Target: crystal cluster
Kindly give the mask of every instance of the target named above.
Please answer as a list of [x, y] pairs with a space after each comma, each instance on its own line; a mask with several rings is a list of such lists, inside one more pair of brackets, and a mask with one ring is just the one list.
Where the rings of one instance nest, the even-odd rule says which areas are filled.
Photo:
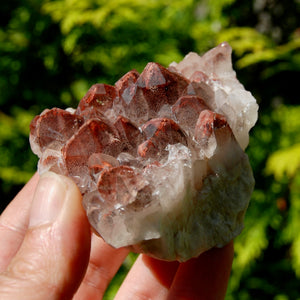
[[179, 64], [173, 63], [167, 69], [156, 63], [148, 63], [141, 74], [134, 70], [130, 71], [112, 86], [104, 84], [96, 84], [91, 87], [76, 109], [48, 109], [32, 120], [30, 139], [32, 149], [40, 158], [38, 167], [40, 174], [48, 170], [71, 177], [77, 184], [83, 196], [83, 204], [92, 227], [106, 242], [115, 247], [129, 246], [133, 251], [145, 253], [161, 259], [183, 261], [196, 256], [214, 246], [222, 247], [241, 232], [245, 213], [252, 191], [254, 182], [247, 155], [243, 151], [248, 143], [248, 132], [256, 123], [258, 107], [254, 98], [237, 80], [231, 64], [231, 48], [227, 43], [223, 43], [201, 56], [191, 52]]

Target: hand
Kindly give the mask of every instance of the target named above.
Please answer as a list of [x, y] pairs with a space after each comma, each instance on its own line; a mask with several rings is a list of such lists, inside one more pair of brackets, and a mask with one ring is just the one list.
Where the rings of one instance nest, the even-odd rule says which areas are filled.
[[[84, 211], [81, 205], [81, 195], [76, 186], [69, 178], [51, 173], [47, 173], [40, 178], [36, 173], [0, 216], [0, 299], [39, 299], [74, 299], [78, 300], [93, 299], [101, 299], [110, 281], [116, 273], [128, 253], [126, 248], [115, 249], [106, 244], [103, 240], [90, 232], [90, 227]], [[114, 299], [224, 299], [231, 268], [233, 256], [233, 242], [221, 249], [212, 249], [196, 258], [184, 263], [160, 261], [142, 254], [137, 259]]]

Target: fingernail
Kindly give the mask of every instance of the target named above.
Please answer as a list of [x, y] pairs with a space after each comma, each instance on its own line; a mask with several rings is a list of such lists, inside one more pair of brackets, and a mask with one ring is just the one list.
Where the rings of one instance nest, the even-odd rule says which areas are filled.
[[67, 191], [66, 185], [59, 175], [51, 172], [47, 172], [41, 176], [36, 189], [33, 200], [30, 215], [29, 227], [34, 227], [42, 225], [49, 223], [53, 223], [59, 215], [62, 209], [66, 195]]

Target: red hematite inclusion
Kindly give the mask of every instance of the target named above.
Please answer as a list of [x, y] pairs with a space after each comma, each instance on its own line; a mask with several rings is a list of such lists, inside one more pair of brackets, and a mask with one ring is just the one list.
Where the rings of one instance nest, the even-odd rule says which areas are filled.
[[32, 121], [30, 128], [30, 141], [33, 152], [39, 156], [39, 172], [51, 171], [71, 177], [77, 184], [83, 196], [83, 203], [92, 226], [108, 243], [115, 247], [130, 246], [134, 251], [141, 252], [163, 259], [184, 261], [212, 247], [224, 245], [241, 231], [244, 213], [247, 207], [253, 186], [253, 179], [247, 157], [243, 151], [248, 143], [248, 133], [257, 119], [257, 105], [254, 99], [237, 80], [231, 64], [231, 47], [224, 42], [201, 57], [190, 52], [180, 64], [172, 63], [168, 69], [157, 63], [148, 63], [140, 75], [135, 69], [127, 73], [113, 85], [95, 83], [80, 102], [77, 108], [64, 110], [57, 108], [46, 110]]

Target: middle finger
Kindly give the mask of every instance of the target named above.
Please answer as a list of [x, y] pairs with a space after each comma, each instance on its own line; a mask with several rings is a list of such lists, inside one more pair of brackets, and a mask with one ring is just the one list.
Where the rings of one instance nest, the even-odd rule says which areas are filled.
[[88, 299], [102, 299], [102, 298], [107, 287], [111, 280], [117, 272], [129, 252], [129, 250], [125, 248], [115, 249], [104, 242], [101, 238], [97, 236], [93, 233], [92, 238], [91, 251], [89, 264], [84, 278], [74, 298], [79, 300]]

